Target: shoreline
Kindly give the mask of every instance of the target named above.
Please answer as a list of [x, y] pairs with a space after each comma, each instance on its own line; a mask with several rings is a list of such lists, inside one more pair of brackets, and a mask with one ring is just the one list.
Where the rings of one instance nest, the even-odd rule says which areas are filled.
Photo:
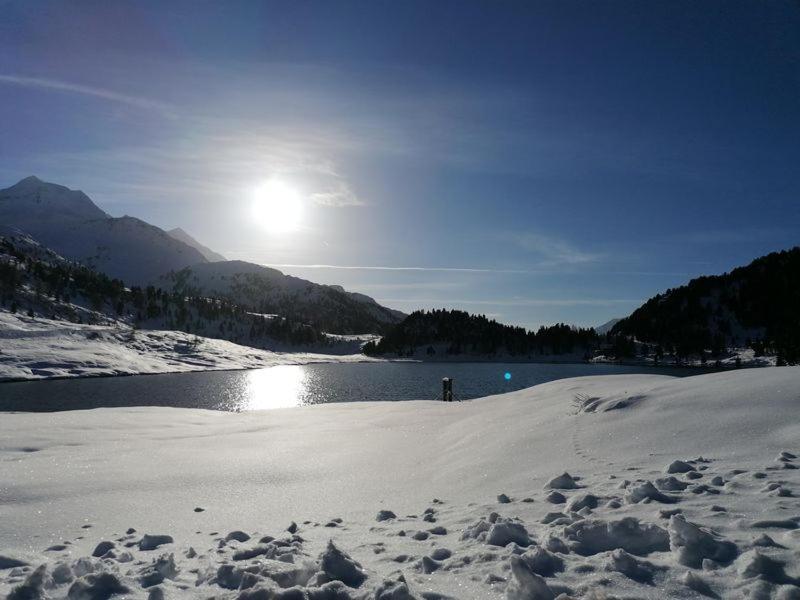
[[[771, 366], [775, 357], [755, 357], [751, 349], [735, 349], [718, 365], [696, 361], [674, 364], [663, 361], [657, 365], [645, 360], [629, 359], [619, 360], [587, 359], [581, 354], [514, 356], [463, 355], [373, 356], [364, 354], [355, 349], [349, 354], [302, 351], [280, 351], [260, 349], [214, 338], [206, 338], [171, 330], [139, 330], [133, 335], [103, 326], [55, 322], [47, 319], [26, 319], [0, 310], [0, 338], [3, 342], [0, 352], [0, 384], [51, 380], [192, 372], [249, 370], [289, 364], [392, 362], [415, 362], [429, 364], [569, 364], [580, 365], [603, 364], [643, 368], [678, 368], [709, 372], [759, 366]], [[733, 360], [741, 360], [737, 368]]]
[[[257, 370], [281, 366], [300, 366], [320, 364], [358, 364], [392, 362], [419, 362], [417, 361], [407, 361], [376, 359], [366, 356], [364, 360], [343, 361], [339, 360], [312, 360], [305, 362], [299, 362], [275, 364], [266, 364], [262, 366], [249, 366], [167, 371], [132, 373], [120, 373], [116, 374], [110, 373], [84, 374], [71, 376], [67, 375], [61, 375], [49, 377], [21, 378], [0, 378], [0, 385], [14, 383], [27, 383], [84, 379], [98, 379], [155, 376], [174, 375], [188, 375], [211, 372], [227, 372]], [[355, 356], [357, 355], [331, 355], [331, 357]]]
[[[461, 360], [430, 360], [410, 358], [383, 358], [364, 355], [330, 355], [330, 360], [324, 359], [253, 366], [245, 365], [238, 367], [207, 368], [190, 370], [169, 370], [153, 372], [127, 373], [91, 373], [75, 375], [60, 375], [45, 377], [0, 378], [0, 385], [14, 383], [27, 383], [83, 379], [94, 379], [178, 375], [187, 375], [210, 372], [226, 372], [260, 370], [280, 366], [299, 366], [323, 364], [413, 363], [426, 364], [531, 364], [554, 365], [583, 365], [587, 366], [600, 365], [653, 368], [654, 369], [678, 369], [697, 370], [699, 374], [732, 371], [745, 369], [766, 368], [773, 365], [744, 363], [738, 367], [728, 364], [718, 366], [712, 365], [662, 363], [656, 364], [639, 361], [604, 361], [600, 362], [573, 360], [532, 360], [490, 359], [482, 360], [472, 357]], [[335, 360], [346, 356], [352, 360]], [[354, 359], [357, 356], [363, 359]]]

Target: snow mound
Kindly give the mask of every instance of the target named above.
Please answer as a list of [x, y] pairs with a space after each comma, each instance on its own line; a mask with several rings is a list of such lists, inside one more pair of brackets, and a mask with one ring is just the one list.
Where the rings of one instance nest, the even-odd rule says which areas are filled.
[[653, 552], [665, 551], [669, 549], [669, 536], [666, 530], [656, 525], [647, 523], [642, 524], [639, 520], [633, 517], [627, 517], [617, 521], [583, 520], [566, 527], [564, 533], [572, 551], [587, 556], [611, 550], [622, 549], [629, 553], [641, 556], [645, 556]]
[[565, 569], [564, 561], [561, 557], [541, 547], [537, 547], [521, 555], [521, 557], [527, 564], [533, 572], [543, 577], [551, 577]]
[[661, 493], [650, 481], [646, 481], [640, 484], [629, 488], [625, 496], [626, 501], [630, 503], [638, 503], [644, 500], [649, 500], [661, 503], [669, 504], [678, 502], [678, 498]]
[[333, 541], [329, 541], [327, 548], [324, 553], [320, 556], [321, 570], [331, 581], [340, 581], [350, 587], [358, 588], [367, 577], [359, 563], [355, 561], [349, 556], [340, 550], [334, 545]]
[[575, 489], [579, 487], [575, 479], [568, 473], [564, 471], [564, 473], [552, 479], [545, 484], [545, 489]]
[[507, 589], [506, 596], [507, 600], [554, 600], [555, 594], [548, 586], [544, 578], [535, 573], [529, 564], [524, 560], [517, 556], [510, 557], [510, 565], [512, 578]]
[[694, 524], [689, 522], [681, 515], [675, 515], [670, 518], [669, 529], [669, 541], [671, 549], [677, 553], [677, 559], [680, 564], [694, 568], [702, 568], [703, 560], [707, 559], [722, 564], [730, 563], [738, 554], [738, 548], [733, 542], [722, 540]]
[[621, 573], [631, 579], [640, 583], [653, 584], [653, 580], [654, 576], [658, 570], [664, 570], [647, 561], [641, 560], [636, 558], [622, 549], [618, 549], [611, 552], [606, 566], [607, 570]]
[[505, 519], [500, 519], [490, 527], [486, 539], [486, 543], [495, 546], [505, 546], [511, 543], [515, 543], [521, 546], [527, 546], [532, 543], [527, 530], [523, 524]]
[[139, 542], [139, 549], [145, 551], [153, 550], [162, 545], [174, 543], [174, 541], [172, 537], [168, 535], [154, 534], [156, 535], [145, 534]]

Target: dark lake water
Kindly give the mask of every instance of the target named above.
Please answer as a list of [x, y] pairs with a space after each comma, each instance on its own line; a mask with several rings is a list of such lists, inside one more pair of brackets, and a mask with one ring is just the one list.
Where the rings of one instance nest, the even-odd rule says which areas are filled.
[[0, 411], [53, 411], [130, 406], [169, 406], [234, 411], [267, 409], [320, 403], [359, 401], [397, 401], [419, 399], [441, 399], [441, 378], [447, 376], [454, 378], [454, 393], [461, 400], [517, 390], [556, 379], [590, 375], [649, 373], [678, 376], [698, 375], [699, 369], [580, 364], [428, 363], [387, 362], [383, 363], [323, 364], [280, 366], [253, 370], [204, 372], [5, 383], [0, 384]]

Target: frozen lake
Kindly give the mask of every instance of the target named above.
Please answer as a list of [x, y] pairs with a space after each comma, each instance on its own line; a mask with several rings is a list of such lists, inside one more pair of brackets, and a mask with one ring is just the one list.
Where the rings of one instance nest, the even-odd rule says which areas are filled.
[[416, 399], [434, 400], [441, 397], [441, 377], [453, 377], [456, 397], [463, 400], [511, 391], [562, 378], [593, 375], [645, 373], [684, 376], [702, 373], [700, 369], [579, 364], [483, 363], [387, 363], [321, 364], [281, 366], [252, 370], [218, 371], [121, 377], [51, 380], [0, 384], [0, 411], [53, 411], [128, 406], [170, 406], [235, 411], [268, 409], [320, 403], [358, 401], [396, 401]]

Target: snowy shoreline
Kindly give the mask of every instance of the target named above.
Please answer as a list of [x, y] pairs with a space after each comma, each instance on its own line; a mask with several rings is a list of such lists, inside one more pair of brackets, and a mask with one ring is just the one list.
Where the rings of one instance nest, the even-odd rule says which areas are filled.
[[487, 598], [530, 599], [622, 597], [655, 598], [796, 598], [800, 591], [797, 558], [800, 554], [800, 424], [797, 419], [800, 367], [735, 370], [683, 378], [654, 375], [593, 376], [555, 381], [517, 392], [454, 404], [423, 401], [339, 404], [243, 413], [164, 408], [99, 409], [59, 413], [4, 413], [0, 419], [0, 489], [5, 517], [0, 522], [0, 595], [20, 586], [27, 597], [103, 597], [112, 590], [133, 598], [177, 597], [343, 599], [368, 598]]
[[[282, 362], [251, 366], [195, 369], [190, 370], [119, 373], [106, 373], [71, 375], [63, 375], [43, 377], [24, 377], [12, 379], [6, 379], [0, 378], [0, 390], [2, 385], [8, 383], [18, 383], [83, 379], [95, 379], [160, 376], [165, 375], [176, 375], [209, 372], [229, 372], [250, 370], [280, 366], [324, 364], [345, 362], [350, 363], [363, 363], [386, 362], [390, 361], [368, 359], [362, 360], [336, 360], [341, 359], [343, 355], [330, 355], [334, 360], [328, 360], [328, 354], [318, 360], [311, 359], [299, 362]], [[360, 355], [351, 355], [355, 358]], [[343, 357], [349, 358], [348, 354]]]
[[[509, 356], [486, 358], [478, 356], [449, 356], [445, 359], [427, 357], [397, 358], [372, 357], [356, 352], [360, 341], [359, 336], [343, 337], [332, 349], [335, 353], [293, 352], [266, 350], [240, 345], [224, 340], [202, 337], [178, 331], [135, 329], [121, 325], [90, 325], [27, 317], [0, 310], [0, 383], [77, 378], [146, 375], [206, 371], [225, 371], [255, 369], [273, 366], [325, 363], [359, 363], [397, 361], [409, 362], [466, 363], [592, 364], [578, 357], [529, 359]], [[614, 364], [670, 368], [676, 365], [663, 363], [659, 365], [634, 361], [621, 361]], [[715, 370], [714, 366], [697, 364], [680, 365], [687, 368]], [[744, 361], [741, 367], [768, 366]], [[722, 368], [735, 368], [733, 362], [727, 361]]]
[[347, 350], [347, 354], [273, 351], [239, 345], [225, 340], [197, 336], [178, 331], [137, 329], [121, 325], [92, 325], [25, 317], [0, 310], [0, 383], [37, 380], [175, 373], [214, 370], [235, 370], [260, 368], [279, 365], [343, 362], [385, 362], [353, 351], [355, 342], [345, 341], [332, 349]]

